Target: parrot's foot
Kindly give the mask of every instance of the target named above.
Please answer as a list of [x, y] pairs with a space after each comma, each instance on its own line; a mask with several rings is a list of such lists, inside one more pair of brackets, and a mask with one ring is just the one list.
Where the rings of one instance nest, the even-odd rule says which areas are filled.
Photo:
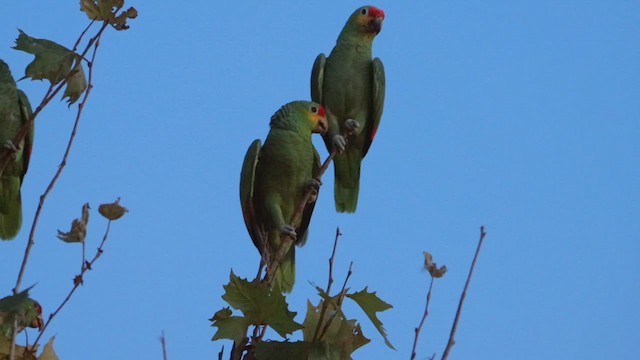
[[311, 194], [308, 203], [314, 203], [317, 199], [318, 194], [320, 186], [322, 185], [321, 181], [317, 179], [312, 179], [308, 181], [306, 186], [309, 191], [311, 191]]
[[294, 240], [298, 239], [297, 238], [297, 234], [295, 230], [295, 228], [290, 225], [286, 224], [284, 224], [280, 226], [280, 230], [281, 234], [288, 236], [289, 236]]
[[346, 119], [344, 123], [344, 127], [349, 135], [354, 134], [360, 126], [360, 125], [357, 120], [351, 119]]
[[5, 148], [8, 149], [10, 155], [13, 161], [14, 160], [16, 159], [16, 155], [19, 150], [19, 149], [11, 140], [7, 140], [4, 145]]
[[346, 138], [342, 135], [337, 134], [333, 138], [333, 147], [340, 153], [341, 153], [345, 150], [347, 143], [347, 142]]

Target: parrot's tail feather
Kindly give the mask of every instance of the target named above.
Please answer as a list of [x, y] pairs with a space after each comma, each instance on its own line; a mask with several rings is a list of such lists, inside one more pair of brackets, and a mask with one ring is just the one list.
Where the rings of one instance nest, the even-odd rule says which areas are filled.
[[285, 256], [282, 262], [278, 268], [275, 275], [276, 277], [275, 279], [278, 283], [282, 292], [289, 293], [293, 290], [293, 288], [295, 281], [295, 250], [293, 245]]
[[20, 187], [20, 178], [12, 176], [0, 179], [0, 239], [5, 240], [10, 240], [16, 237], [22, 225], [22, 213]]
[[361, 163], [362, 158], [359, 152], [351, 151], [347, 151], [339, 155], [334, 158], [335, 177], [334, 188], [334, 196], [336, 211], [342, 213], [355, 213], [357, 207], [359, 191], [359, 183]]

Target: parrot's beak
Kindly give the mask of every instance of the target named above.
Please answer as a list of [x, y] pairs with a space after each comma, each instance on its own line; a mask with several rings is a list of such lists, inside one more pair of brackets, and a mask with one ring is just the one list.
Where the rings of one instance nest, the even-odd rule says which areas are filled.
[[370, 19], [367, 25], [367, 30], [371, 33], [379, 34], [381, 30], [383, 21], [385, 17], [385, 14], [383, 10], [377, 8], [373, 6], [369, 8], [369, 15]]
[[325, 134], [328, 130], [328, 122], [326, 118], [327, 117], [321, 117], [318, 121], [318, 122], [314, 130], [313, 131], [314, 133], [318, 133]]
[[372, 33], [379, 34], [381, 30], [384, 17], [382, 16], [376, 16], [369, 21], [368, 26], [368, 31]]
[[38, 328], [41, 332], [44, 326], [44, 322], [40, 314], [38, 317], [31, 322], [31, 324], [29, 324], [29, 327], [34, 328]]

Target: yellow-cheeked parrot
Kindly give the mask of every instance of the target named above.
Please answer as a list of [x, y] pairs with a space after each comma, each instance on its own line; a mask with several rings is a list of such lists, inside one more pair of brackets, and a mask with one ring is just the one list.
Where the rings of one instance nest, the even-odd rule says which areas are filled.
[[18, 89], [7, 64], [0, 60], [0, 145], [10, 150], [10, 160], [4, 171], [0, 176], [0, 239], [7, 240], [13, 239], [18, 233], [22, 224], [22, 212], [20, 188], [29, 163], [32, 148], [34, 132], [32, 126], [26, 137], [19, 144], [13, 144], [12, 140], [23, 126], [29, 119], [32, 113], [31, 106], [25, 93]]
[[[241, 172], [240, 187], [240, 198], [245, 224], [253, 242], [259, 251], [268, 261], [268, 266], [273, 261], [281, 243], [281, 233], [294, 237], [296, 245], [301, 246], [305, 243], [309, 224], [315, 203], [315, 196], [307, 202], [299, 222], [292, 224], [292, 216], [310, 188], [318, 189], [319, 183], [314, 178], [320, 166], [320, 158], [311, 140], [312, 133], [323, 133], [327, 131], [327, 122], [324, 108], [317, 103], [306, 101], [294, 101], [283, 106], [271, 117], [270, 130], [264, 144], [258, 139], [251, 144], [246, 154]], [[275, 274], [275, 280], [283, 292], [291, 292], [295, 281], [295, 246], [290, 246]]]
[[[364, 6], [357, 9], [349, 18], [337, 39], [337, 43], [328, 57], [323, 54], [318, 55], [314, 63], [311, 76], [311, 99], [325, 106], [330, 129], [323, 137], [328, 151], [335, 149], [341, 152], [334, 157], [335, 182], [334, 187], [335, 208], [339, 212], [352, 213], [356, 211], [358, 199], [361, 162], [367, 153], [376, 134], [383, 110], [385, 91], [385, 77], [383, 65], [379, 58], [372, 59], [372, 44], [375, 37], [380, 31], [385, 15], [383, 11], [373, 6]], [[352, 133], [346, 138], [342, 135], [346, 132]]]

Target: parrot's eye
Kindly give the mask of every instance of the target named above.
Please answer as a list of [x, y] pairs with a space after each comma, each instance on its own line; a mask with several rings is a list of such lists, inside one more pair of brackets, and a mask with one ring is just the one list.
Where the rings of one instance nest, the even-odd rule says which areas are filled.
[[312, 106], [311, 109], [311, 110], [313, 113], [317, 113], [318, 112], [318, 108], [316, 106]]
[[362, 8], [360, 12], [362, 15], [367, 15], [367, 8]]

